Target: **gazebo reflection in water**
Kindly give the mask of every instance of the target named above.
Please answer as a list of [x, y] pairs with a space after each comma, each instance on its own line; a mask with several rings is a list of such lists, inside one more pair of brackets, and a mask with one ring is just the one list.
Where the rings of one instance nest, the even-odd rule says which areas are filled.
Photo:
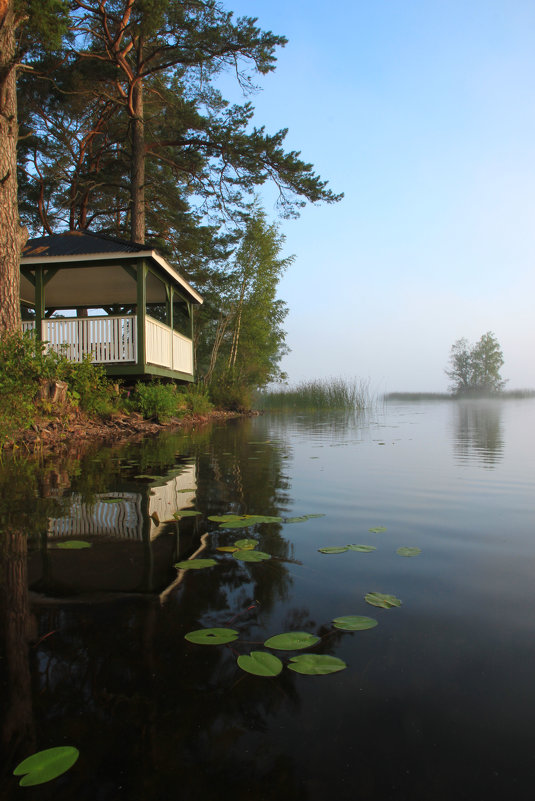
[[[197, 526], [195, 518], [189, 518], [179, 523], [172, 515], [194, 506], [196, 490], [196, 469], [194, 463], [184, 466], [178, 474], [160, 479], [147, 480], [139, 491], [115, 491], [97, 494], [90, 500], [84, 500], [79, 493], [71, 493], [65, 514], [48, 519], [48, 529], [41, 539], [40, 548], [29, 552], [28, 560], [29, 586], [34, 595], [61, 598], [104, 594], [109, 598], [110, 594], [161, 594], [176, 582], [175, 562], [191, 548]], [[79, 550], [57, 546], [74, 541], [82, 541], [90, 545]]]

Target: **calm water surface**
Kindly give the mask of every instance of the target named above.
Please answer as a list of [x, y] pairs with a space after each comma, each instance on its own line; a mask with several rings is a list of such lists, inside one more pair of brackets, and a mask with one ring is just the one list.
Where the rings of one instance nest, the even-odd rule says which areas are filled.
[[[1, 798], [101, 800], [304, 801], [424, 801], [532, 799], [535, 785], [535, 402], [528, 401], [390, 404], [366, 416], [264, 416], [84, 455], [36, 472], [22, 461], [1, 468], [3, 636], [0, 664], [0, 727], [4, 753]], [[323, 638], [313, 651], [343, 658], [348, 669], [329, 676], [307, 677], [286, 669], [275, 679], [250, 676], [237, 668], [236, 655], [260, 648], [268, 636], [291, 630], [308, 631]], [[63, 777], [35, 789], [21, 790], [10, 773], [19, 760], [37, 750], [65, 743], [80, 748], [80, 761]], [[281, 516], [324, 515], [301, 522], [261, 524], [245, 529], [223, 529], [206, 517], [230, 512]], [[187, 631], [208, 626], [232, 626], [240, 638], [229, 646], [194, 646], [183, 639]], [[253, 535], [272, 560], [247, 565], [215, 548]], [[349, 613], [377, 618], [375, 629], [351, 633], [333, 630], [332, 619]], [[195, 553], [217, 559], [217, 566], [197, 571], [177, 571], [173, 563]], [[366, 604], [364, 594], [375, 591], [397, 595], [403, 606], [385, 611]], [[376, 545], [372, 553], [321, 554], [318, 548], [354, 543]], [[67, 552], [54, 546], [71, 538], [90, 542], [91, 549]], [[401, 545], [421, 548], [420, 556], [404, 559], [395, 552]], [[196, 509], [203, 514], [173, 522], [174, 511]], [[278, 652], [284, 663], [295, 654]]]

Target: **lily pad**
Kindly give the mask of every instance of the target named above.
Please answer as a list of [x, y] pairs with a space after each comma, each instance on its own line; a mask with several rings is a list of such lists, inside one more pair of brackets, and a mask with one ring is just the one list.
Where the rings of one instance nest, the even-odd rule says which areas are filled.
[[255, 548], [258, 543], [258, 541], [254, 539], [250, 538], [242, 539], [235, 542], [236, 550], [250, 550]]
[[247, 655], [240, 655], [237, 660], [238, 666], [243, 670], [254, 675], [273, 677], [279, 675], [283, 667], [281, 660], [277, 657], [267, 652], [253, 651]]
[[33, 786], [45, 783], [65, 773], [77, 760], [79, 756], [79, 750], [71, 746], [61, 746], [44, 750], [32, 755], [19, 763], [12, 773], [17, 776], [23, 776], [18, 786]]
[[379, 527], [375, 527], [368, 529], [370, 532], [375, 533], [381, 533], [386, 531], [387, 529], [386, 527], [380, 526]]
[[217, 645], [229, 643], [234, 641], [238, 638], [239, 634], [236, 630], [228, 628], [219, 628], [207, 628], [196, 630], [189, 632], [185, 635], [185, 639], [192, 643], [202, 645]]
[[207, 517], [209, 520], [221, 523], [220, 528], [235, 528], [246, 527], [257, 524], [264, 523], [270, 523], [283, 522], [281, 517], [261, 515], [243, 515], [229, 514], [227, 515], [215, 515]]
[[220, 523], [219, 527], [220, 529], [233, 528], [246, 528], [254, 524], [250, 519], [240, 518], [235, 518], [226, 522]]
[[306, 675], [325, 675], [341, 671], [347, 667], [347, 664], [341, 659], [329, 655], [303, 654], [291, 658], [287, 668], [295, 672]]
[[113, 497], [111, 498], [99, 498], [99, 501], [103, 503], [120, 503], [124, 501], [126, 499], [122, 498], [119, 498]]
[[224, 552], [233, 553], [235, 552], [239, 549], [233, 546], [218, 546], [216, 549], [217, 551]]
[[91, 543], [85, 541], [75, 540], [70, 540], [68, 541], [60, 542], [52, 544], [48, 546], [56, 549], [73, 550], [80, 550], [89, 548], [93, 547]]
[[284, 523], [296, 523], [305, 522], [310, 519], [325, 517], [325, 514], [306, 514], [304, 515], [287, 518], [284, 519]]
[[177, 568], [185, 570], [194, 569], [201, 569], [211, 567], [217, 564], [216, 560], [209, 558], [204, 559], [193, 559], [181, 561], [173, 565]]
[[328, 546], [330, 547], [319, 548], [319, 552], [327, 554], [336, 554], [344, 552], [349, 550], [348, 546]]
[[273, 636], [268, 639], [264, 642], [264, 646], [278, 650], [298, 650], [311, 647], [319, 642], [320, 638], [307, 632], [297, 631], [293, 631]]
[[366, 602], [375, 606], [387, 609], [401, 606], [402, 602], [401, 600], [392, 595], [377, 592], [373, 592], [365, 595]]
[[234, 558], [240, 561], [249, 562], [259, 562], [271, 559], [271, 555], [264, 552], [253, 550], [247, 550], [239, 550], [233, 553], [233, 558]]
[[203, 514], [199, 511], [191, 510], [179, 510], [173, 514], [174, 519], [179, 519], [183, 517], [190, 517], [197, 516]]
[[366, 545], [362, 545], [352, 544], [347, 546], [348, 550], [366, 553], [371, 552], [376, 550], [376, 546]]
[[370, 629], [378, 625], [378, 621], [370, 617], [353, 615], [339, 617], [333, 620], [333, 625], [338, 629], [346, 631], [357, 631]]
[[418, 555], [422, 552], [420, 548], [416, 547], [401, 547], [397, 549], [396, 553], [401, 556], [406, 557], [413, 557]]

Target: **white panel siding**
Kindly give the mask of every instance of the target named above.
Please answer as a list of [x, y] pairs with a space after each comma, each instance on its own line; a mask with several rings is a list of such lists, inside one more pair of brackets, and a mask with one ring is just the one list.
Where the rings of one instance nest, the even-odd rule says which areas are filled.
[[168, 368], [172, 368], [172, 353], [171, 336], [172, 332], [169, 327], [147, 316], [145, 329], [146, 343], [146, 359], [147, 363]]
[[94, 363], [136, 362], [136, 316], [121, 317], [47, 319], [43, 321], [43, 339], [48, 343], [48, 347], [59, 352], [64, 352], [69, 360], [80, 363], [86, 355], [90, 354]]
[[190, 339], [174, 331], [173, 332], [173, 369], [175, 370], [193, 375], [193, 345]]

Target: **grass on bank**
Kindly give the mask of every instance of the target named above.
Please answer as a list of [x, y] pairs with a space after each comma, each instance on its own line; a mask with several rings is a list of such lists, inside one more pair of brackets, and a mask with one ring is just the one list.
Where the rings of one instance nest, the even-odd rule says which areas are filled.
[[293, 387], [283, 387], [279, 389], [262, 392], [256, 397], [256, 404], [258, 409], [266, 411], [281, 411], [352, 410], [359, 411], [369, 407], [372, 401], [368, 383], [361, 380], [348, 380], [340, 378], [306, 380]]

